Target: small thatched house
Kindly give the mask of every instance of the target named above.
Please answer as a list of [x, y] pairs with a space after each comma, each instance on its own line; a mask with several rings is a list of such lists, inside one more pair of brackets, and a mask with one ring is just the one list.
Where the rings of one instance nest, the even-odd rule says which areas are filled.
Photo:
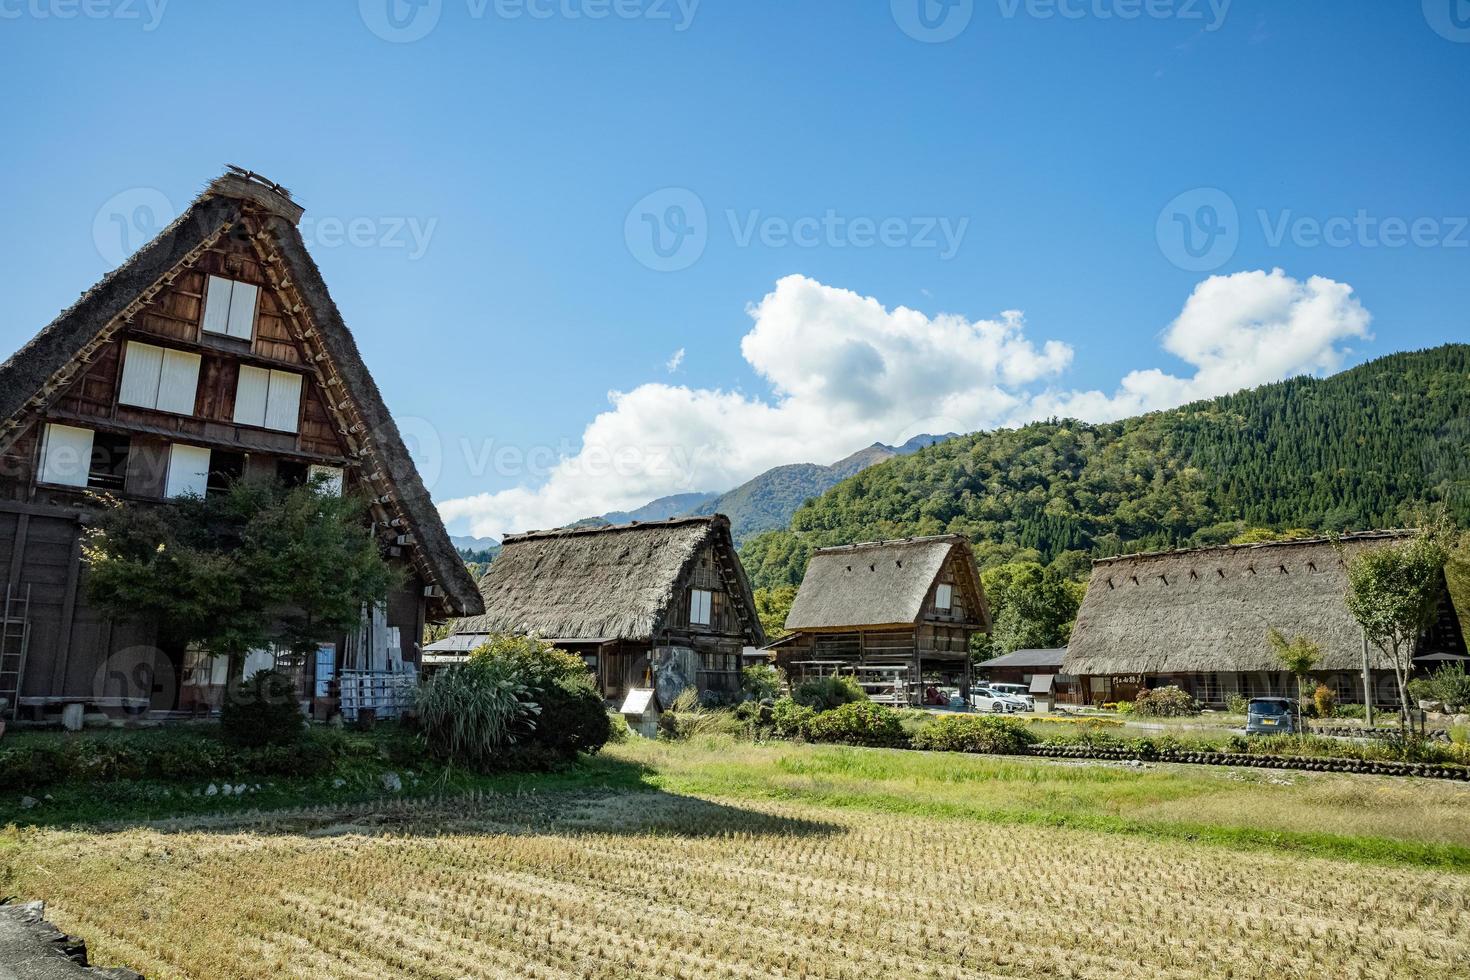
[[922, 704], [931, 688], [957, 687], [967, 700], [971, 681], [970, 637], [991, 630], [990, 614], [970, 543], [961, 536], [940, 536], [856, 544], [818, 550], [812, 557], [785, 626], [792, 633], [775, 645], [777, 661], [793, 680], [836, 673], [853, 674], [874, 699]]
[[[1346, 607], [1347, 576], [1344, 560], [1331, 540], [1308, 540], [1126, 556], [1096, 561], [1063, 665], [1063, 673], [1078, 677], [1078, 702], [1091, 704], [1132, 699], [1140, 689], [1178, 684], [1205, 704], [1222, 705], [1229, 696], [1295, 696], [1296, 681], [1284, 671], [1266, 637], [1272, 627], [1289, 636], [1304, 635], [1321, 645], [1324, 657], [1316, 675], [1345, 701], [1362, 703], [1364, 694], [1365, 646], [1362, 631]], [[1445, 589], [1442, 615], [1421, 644], [1421, 656], [1463, 657], [1466, 643]], [[1375, 647], [1365, 653], [1377, 704], [1396, 701], [1390, 665]], [[1346, 555], [1405, 539], [1401, 531], [1348, 534], [1340, 541]]]
[[765, 642], [748, 580], [732, 542], [729, 519], [722, 515], [613, 526], [534, 532], [505, 538], [502, 549], [479, 584], [486, 614], [456, 622], [452, 636], [427, 648], [430, 653], [468, 653], [494, 633], [536, 635], [584, 657], [607, 699], [619, 699], [631, 688], [656, 687], [665, 706], [686, 687], [726, 693], [739, 691], [742, 650]]

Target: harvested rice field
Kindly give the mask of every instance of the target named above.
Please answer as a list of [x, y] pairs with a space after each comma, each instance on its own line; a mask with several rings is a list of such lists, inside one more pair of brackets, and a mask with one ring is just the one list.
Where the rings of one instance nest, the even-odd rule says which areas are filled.
[[[1337, 776], [1268, 781], [1170, 766], [1150, 770], [798, 746], [760, 747], [711, 742], [700, 745], [626, 745], [591, 764], [608, 774], [608, 786], [539, 792], [529, 778], [519, 792], [106, 829], [7, 831], [2, 852], [7, 892], [48, 901], [53, 922], [87, 939], [98, 962], [127, 965], [151, 978], [766, 977], [1255, 977], [1394, 978], [1470, 976], [1470, 865], [1464, 824], [1470, 798], [1461, 787], [1428, 787], [1422, 814], [1406, 795], [1413, 783]], [[1305, 836], [1296, 828], [1307, 805], [1331, 815], [1331, 833]], [[1384, 811], [1397, 807], [1404, 833], [1395, 839]], [[631, 769], [642, 775], [633, 789], [612, 778]], [[1198, 819], [1223, 830], [1200, 840]]]

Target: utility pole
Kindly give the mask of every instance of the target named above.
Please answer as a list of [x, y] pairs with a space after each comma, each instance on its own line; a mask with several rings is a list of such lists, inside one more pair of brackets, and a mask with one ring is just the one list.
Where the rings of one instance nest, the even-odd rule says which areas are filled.
[[1373, 698], [1368, 637], [1365, 628], [1362, 632], [1363, 676], [1365, 711], [1365, 719], [1370, 729], [1373, 725]]

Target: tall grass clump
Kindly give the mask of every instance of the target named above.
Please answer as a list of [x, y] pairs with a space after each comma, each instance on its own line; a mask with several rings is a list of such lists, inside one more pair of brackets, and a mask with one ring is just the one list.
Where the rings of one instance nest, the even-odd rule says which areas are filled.
[[532, 698], [531, 690], [512, 662], [473, 655], [467, 663], [446, 668], [435, 674], [419, 691], [417, 710], [425, 743], [432, 753], [447, 761], [481, 771], [495, 768], [500, 751], [514, 740], [517, 729], [534, 728], [534, 716], [540, 713], [540, 707]]

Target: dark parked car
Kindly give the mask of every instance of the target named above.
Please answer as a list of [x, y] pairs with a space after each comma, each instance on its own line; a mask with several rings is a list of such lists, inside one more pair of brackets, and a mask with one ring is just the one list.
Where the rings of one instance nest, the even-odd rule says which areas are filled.
[[1292, 734], [1296, 729], [1294, 706], [1289, 698], [1254, 698], [1248, 702], [1246, 734]]

